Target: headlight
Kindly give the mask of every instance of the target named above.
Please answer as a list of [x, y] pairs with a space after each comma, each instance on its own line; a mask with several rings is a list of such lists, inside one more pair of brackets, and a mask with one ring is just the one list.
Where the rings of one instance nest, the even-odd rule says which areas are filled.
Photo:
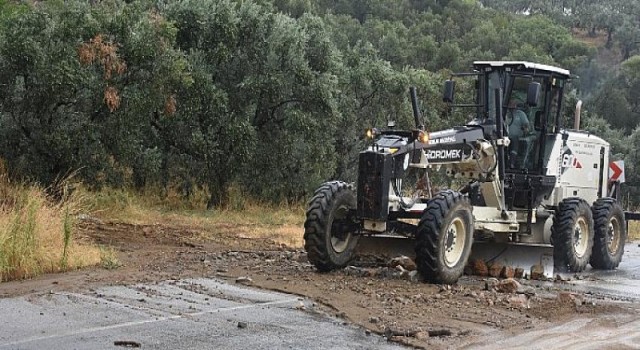
[[379, 130], [376, 128], [370, 128], [368, 129], [367, 129], [365, 134], [368, 139], [373, 139], [378, 135], [380, 134]]
[[420, 131], [418, 135], [418, 141], [424, 144], [427, 144], [429, 140], [429, 136], [427, 132], [423, 131]]

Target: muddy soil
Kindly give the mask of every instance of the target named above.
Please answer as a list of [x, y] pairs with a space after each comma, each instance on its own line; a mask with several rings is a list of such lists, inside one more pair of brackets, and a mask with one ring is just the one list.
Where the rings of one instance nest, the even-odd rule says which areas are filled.
[[369, 332], [384, 334], [389, 340], [420, 348], [457, 348], [485, 342], [492, 337], [506, 338], [574, 319], [637, 314], [637, 304], [604, 301], [591, 295], [562, 291], [561, 282], [541, 286], [531, 281], [519, 279], [514, 282], [500, 282], [479, 277], [465, 276], [454, 286], [431, 285], [420, 282], [409, 266], [397, 267], [382, 259], [364, 259], [343, 270], [320, 274], [308, 262], [304, 251], [291, 248], [267, 239], [255, 239], [236, 234], [233, 225], [204, 228], [183, 227], [173, 224], [134, 225], [125, 223], [91, 220], [79, 224], [79, 233], [102, 245], [111, 246], [117, 251], [121, 266], [114, 269], [94, 268], [40, 277], [32, 280], [0, 283], [0, 297], [64, 290], [69, 291], [83, 291], [106, 285], [128, 284], [194, 277], [207, 277], [305, 296], [315, 301], [317, 308], [363, 327]]

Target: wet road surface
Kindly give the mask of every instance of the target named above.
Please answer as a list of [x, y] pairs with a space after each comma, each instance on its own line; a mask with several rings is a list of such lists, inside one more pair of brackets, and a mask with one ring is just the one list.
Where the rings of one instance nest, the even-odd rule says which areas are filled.
[[565, 322], [554, 323], [548, 326], [515, 336], [507, 334], [495, 334], [467, 348], [472, 349], [485, 350], [506, 349], [538, 349], [543, 350], [558, 349], [569, 350], [574, 349], [578, 350], [623, 349], [640, 349], [640, 320], [637, 315], [610, 315], [580, 318]]
[[[139, 346], [147, 349], [404, 349], [375, 335], [367, 335], [364, 330], [315, 311], [311, 301], [291, 295], [258, 290], [209, 279], [192, 279], [141, 285], [104, 287], [88, 293], [75, 293], [55, 292], [0, 299], [0, 349], [114, 349]], [[555, 322], [515, 336], [506, 332], [497, 332], [483, 336], [467, 344], [467, 348], [480, 349], [513, 348], [540, 349], [640, 349], [640, 313], [588, 315], [563, 322]], [[597, 300], [622, 301], [640, 303], [640, 241], [626, 243], [623, 260], [619, 268], [613, 271], [588, 271], [561, 283], [540, 283], [552, 287], [587, 293]]]
[[87, 294], [59, 293], [0, 299], [0, 349], [115, 349], [125, 347], [141, 347], [147, 349], [402, 349], [375, 335], [368, 335], [362, 329], [346, 324], [339, 320], [314, 312], [311, 301], [291, 295], [261, 291], [208, 279], [170, 281], [149, 285], [106, 287]]
[[[552, 323], [545, 327], [514, 336], [507, 334], [494, 334], [467, 347], [473, 349], [539, 349], [543, 350], [560, 349], [640, 349], [640, 314], [633, 311], [627, 314], [595, 315], [590, 315], [565, 322]], [[540, 283], [542, 287], [549, 286], [584, 293], [598, 299], [603, 299], [609, 301], [623, 301], [635, 303], [640, 303], [640, 240], [626, 243], [622, 261], [618, 269], [612, 271], [590, 270], [577, 276], [570, 276], [571, 280], [561, 283]]]
[[581, 292], [599, 298], [614, 300], [634, 302], [640, 302], [640, 241], [634, 241], [625, 243], [625, 250], [622, 260], [618, 269], [609, 271], [588, 269], [583, 273], [574, 276], [570, 275], [565, 275], [570, 279], [562, 284], [541, 283], [542, 286], [553, 286], [562, 288], [571, 291]]
[[[584, 275], [585, 279], [581, 280], [570, 281], [576, 290], [598, 295], [610, 296], [615, 299], [640, 302], [640, 241], [633, 241], [626, 244], [621, 264], [618, 269], [610, 271], [594, 270], [589, 271]], [[637, 344], [640, 348], [640, 343]]]

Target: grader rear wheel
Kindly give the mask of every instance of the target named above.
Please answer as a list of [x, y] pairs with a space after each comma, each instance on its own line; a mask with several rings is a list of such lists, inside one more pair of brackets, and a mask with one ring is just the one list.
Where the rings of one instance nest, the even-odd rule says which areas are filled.
[[561, 201], [556, 212], [552, 228], [552, 240], [554, 248], [554, 270], [558, 272], [580, 272], [584, 270], [589, 262], [592, 252], [592, 248], [594, 240], [594, 223], [591, 209], [585, 200], [580, 198], [568, 198]]
[[615, 199], [611, 198], [601, 198], [596, 201], [592, 208], [595, 226], [595, 231], [593, 251], [590, 261], [591, 266], [597, 269], [602, 269], [611, 270], [617, 268], [621, 261], [624, 250], [624, 246], [627, 236], [624, 213], [623, 209]]

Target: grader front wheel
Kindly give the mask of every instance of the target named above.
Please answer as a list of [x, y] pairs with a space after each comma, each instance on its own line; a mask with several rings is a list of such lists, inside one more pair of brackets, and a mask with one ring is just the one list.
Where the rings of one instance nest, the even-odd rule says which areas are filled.
[[473, 220], [470, 203], [467, 197], [457, 192], [447, 190], [438, 194], [428, 202], [427, 207], [424, 211], [416, 232], [416, 262], [418, 270], [426, 282], [452, 284], [456, 282], [462, 274], [465, 266], [470, 255], [473, 237]]
[[350, 210], [356, 207], [356, 197], [352, 186], [341, 181], [333, 181], [324, 184], [317, 189], [309, 205], [306, 217], [304, 239], [309, 261], [320, 271], [325, 272], [344, 267], [353, 259], [358, 238], [355, 232], [356, 225], [350, 218], [349, 214]]

